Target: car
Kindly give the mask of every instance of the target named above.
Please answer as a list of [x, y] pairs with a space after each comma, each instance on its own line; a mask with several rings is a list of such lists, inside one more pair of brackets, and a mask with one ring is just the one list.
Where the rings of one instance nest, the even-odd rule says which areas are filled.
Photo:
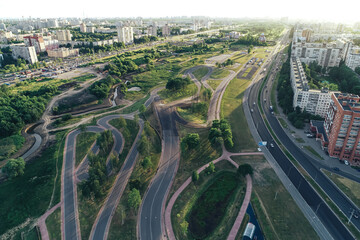
[[339, 171], [341, 170], [337, 167], [334, 167], [333, 170], [335, 171]]
[[261, 148], [256, 149], [260, 152], [262, 152]]
[[254, 112], [252, 108], [251, 110], [252, 114]]
[[253, 102], [253, 106], [254, 105], [257, 103]]
[[270, 145], [273, 149], [274, 147], [273, 143], [270, 143]]
[[349, 162], [346, 160], [344, 161], [345, 165], [349, 165]]
[[313, 136], [313, 135], [308, 133], [308, 134], [305, 135], [309, 138], [312, 138]]
[[306, 130], [303, 132], [309, 134], [311, 132], [308, 130]]
[[266, 99], [264, 99], [264, 102], [266, 102]]

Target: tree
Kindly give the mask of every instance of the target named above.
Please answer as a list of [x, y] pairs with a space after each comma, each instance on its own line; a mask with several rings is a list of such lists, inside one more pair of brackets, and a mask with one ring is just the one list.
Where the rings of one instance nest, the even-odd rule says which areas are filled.
[[130, 192], [128, 197], [128, 201], [129, 207], [135, 210], [138, 208], [141, 203], [141, 198], [139, 190], [138, 190], [135, 188], [133, 188]]
[[143, 103], [139, 108], [139, 112], [143, 114], [146, 110], [146, 107]]
[[188, 225], [189, 225], [187, 221], [185, 219], [180, 225], [182, 232], [184, 235], [187, 233], [188, 229]]
[[253, 174], [253, 170], [251, 166], [252, 165], [247, 164], [243, 164], [239, 166], [237, 170], [237, 174], [241, 176], [246, 176], [247, 174], [251, 175]]
[[86, 126], [83, 124], [82, 123], [79, 127], [79, 128], [81, 132], [85, 132], [86, 130]]
[[197, 171], [193, 171], [192, 176], [192, 181], [195, 182], [199, 180], [199, 175]]
[[193, 149], [200, 145], [200, 139], [199, 134], [195, 133], [190, 133], [186, 135], [182, 140], [183, 143], [186, 144], [187, 148], [189, 149]]
[[11, 179], [24, 174], [25, 167], [25, 163], [24, 159], [20, 157], [21, 158], [14, 159], [10, 159], [2, 169], [3, 172]]
[[147, 169], [152, 167], [152, 162], [150, 157], [145, 157], [141, 164], [144, 169]]
[[355, 68], [355, 72], [360, 75], [360, 66], [359, 66]]
[[145, 135], [142, 135], [142, 136], [139, 142], [138, 149], [139, 153], [142, 155], [148, 155], [150, 151], [150, 143], [148, 139]]
[[206, 173], [209, 174], [216, 172], [215, 171], [215, 166], [213, 162], [210, 162], [209, 166], [206, 168]]

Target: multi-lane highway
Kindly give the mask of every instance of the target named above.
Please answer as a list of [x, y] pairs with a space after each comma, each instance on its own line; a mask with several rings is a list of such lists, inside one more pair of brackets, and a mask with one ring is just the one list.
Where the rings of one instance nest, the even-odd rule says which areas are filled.
[[[252, 114], [253, 120], [257, 127], [257, 130], [260, 136], [263, 140], [273, 144], [275, 146], [269, 148], [270, 152], [276, 160], [282, 169], [287, 175], [293, 184], [308, 204], [314, 211], [330, 233], [335, 239], [355, 239], [348, 230], [339, 220], [318, 194], [300, 173], [278, 146], [268, 131], [262, 119], [259, 109], [252, 104], [258, 102], [258, 93], [261, 85], [261, 81], [257, 81], [251, 88], [249, 97], [247, 104], [254, 110]], [[268, 105], [264, 104], [265, 115], [275, 133], [282, 143], [312, 177], [324, 190], [337, 205], [346, 213], [350, 209], [355, 208], [344, 195], [344, 194], [335, 187], [322, 173], [319, 169], [314, 166], [314, 160], [302, 152], [287, 136], [274, 116], [268, 111]], [[261, 102], [265, 99], [269, 99], [269, 92], [264, 91], [261, 97]], [[279, 63], [279, 58], [275, 61]], [[266, 66], [270, 68], [270, 63]], [[358, 221], [354, 221], [355, 225]]]

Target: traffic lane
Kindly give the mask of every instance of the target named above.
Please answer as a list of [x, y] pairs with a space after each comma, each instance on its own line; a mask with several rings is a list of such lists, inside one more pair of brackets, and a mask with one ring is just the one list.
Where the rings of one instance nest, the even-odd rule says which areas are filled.
[[[332, 235], [340, 238], [338, 239], [343, 239], [341, 236], [345, 237], [344, 239], [349, 239], [353, 239], [351, 235], [348, 231], [331, 211], [328, 207], [325, 213], [325, 210], [321, 209], [322, 212], [317, 211], [319, 217]], [[300, 181], [301, 177], [303, 179], [303, 178], [278, 147], [279, 153], [274, 157], [277, 161], [284, 172], [288, 169], [289, 173], [287, 174], [294, 185], [298, 184], [300, 188], [302, 184]], [[262, 139], [273, 140], [270, 134], [267, 130], [261, 118], [258, 108], [255, 109], [252, 115], [255, 123], [257, 122], [257, 126], [259, 134]], [[312, 202], [314, 197], [319, 197], [315, 191], [309, 185], [307, 188], [308, 183], [304, 179], [304, 183], [303, 188], [306, 188], [306, 191], [299, 192], [313, 209], [314, 202]], [[250, 91], [258, 92], [260, 87], [261, 82], [257, 82], [254, 86]], [[254, 95], [250, 95], [250, 101], [256, 101], [255, 97], [257, 96], [256, 94]], [[294, 177], [290, 172], [295, 170], [296, 176]], [[333, 227], [334, 225], [342, 228], [339, 230]], [[330, 223], [328, 219], [332, 219]], [[247, 103], [250, 105], [250, 102]]]
[[[289, 178], [292, 183], [298, 190], [304, 199], [318, 216], [319, 218], [327, 228], [331, 235], [336, 239], [354, 239], [351, 235], [334, 214], [328, 207], [325, 207], [317, 209], [317, 205], [321, 204], [325, 205], [323, 201], [309, 183], [307, 182], [296, 168], [287, 158], [275, 142], [274, 144], [274, 148], [269, 147], [270, 152], [276, 160], [285, 173]], [[273, 141], [272, 137], [268, 132], [264, 124], [259, 124], [258, 131], [262, 139], [265, 139], [269, 141]]]
[[[269, 118], [270, 125], [276, 132], [278, 137], [284, 145], [290, 152], [299, 162], [304, 168], [320, 186], [338, 206], [348, 218], [352, 213], [348, 213], [349, 209], [359, 209], [355, 205], [351, 203], [347, 197], [332, 183], [330, 181], [321, 171], [312, 164], [311, 159], [314, 163], [315, 160], [305, 155], [303, 151], [300, 149], [291, 141], [275, 118]], [[351, 220], [357, 228], [360, 229], [360, 222], [355, 218]]]

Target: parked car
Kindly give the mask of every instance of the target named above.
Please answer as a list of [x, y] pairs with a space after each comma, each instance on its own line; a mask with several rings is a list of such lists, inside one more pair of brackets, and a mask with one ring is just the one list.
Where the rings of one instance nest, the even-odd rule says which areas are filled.
[[339, 171], [341, 170], [337, 167], [334, 167], [333, 170], [335, 171]]
[[270, 143], [270, 145], [273, 149], [274, 147], [273, 143]]
[[349, 162], [346, 160], [344, 161], [345, 165], [349, 165]]

